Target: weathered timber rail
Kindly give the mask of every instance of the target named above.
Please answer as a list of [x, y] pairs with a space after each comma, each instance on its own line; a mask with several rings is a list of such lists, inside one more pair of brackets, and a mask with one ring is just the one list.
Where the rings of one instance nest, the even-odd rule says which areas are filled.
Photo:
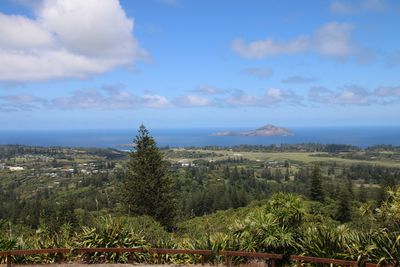
[[[357, 261], [353, 261], [336, 259], [320, 258], [316, 257], [304, 256], [293, 255], [289, 257], [291, 261], [302, 262], [314, 263], [331, 264], [341, 266], [358, 266], [358, 262]], [[368, 267], [375, 267], [376, 265], [377, 264], [372, 264]]]
[[[177, 249], [151, 248], [146, 249], [144, 248], [75, 248], [71, 249], [63, 248], [56, 248], [52, 249], [42, 249], [20, 250], [0, 251], [0, 257], [6, 257], [7, 267], [12, 267], [13, 261], [13, 256], [48, 254], [54, 254], [58, 256], [58, 260], [60, 263], [63, 259], [64, 254], [74, 254], [97, 253], [148, 253], [152, 255], [156, 255], [157, 263], [161, 265], [161, 255], [170, 254], [200, 255], [202, 266], [205, 262], [205, 256], [217, 255], [225, 257], [226, 265], [231, 267], [231, 261], [233, 257], [241, 257], [262, 259], [270, 261], [271, 267], [275, 267], [276, 260], [280, 260], [284, 259], [284, 255], [282, 254], [262, 253], [258, 252], [234, 251], [220, 251], [216, 252], [211, 250], [199, 250]], [[304, 263], [319, 264], [328, 264], [338, 266], [357, 266], [360, 264], [356, 261], [313, 257], [307, 256], [291, 255], [289, 259], [291, 263], [299, 263], [299, 265], [303, 265]], [[366, 263], [364, 267], [378, 267], [378, 264]]]
[[234, 251], [221, 251], [218, 253], [222, 256], [225, 256], [226, 261], [226, 265], [229, 266], [231, 265], [231, 258], [234, 257], [240, 257], [255, 258], [269, 260], [271, 261], [271, 267], [275, 267], [275, 260], [279, 260], [283, 259], [283, 254], [282, 254], [260, 253], [256, 252]]

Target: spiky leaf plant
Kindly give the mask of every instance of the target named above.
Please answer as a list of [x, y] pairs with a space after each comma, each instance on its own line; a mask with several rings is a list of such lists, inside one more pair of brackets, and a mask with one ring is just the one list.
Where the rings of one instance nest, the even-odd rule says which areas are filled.
[[[5, 251], [15, 249], [17, 245], [16, 240], [10, 239], [4, 236], [0, 236], [0, 251]], [[6, 257], [0, 256], [0, 263], [5, 263]]]
[[253, 251], [275, 253], [287, 253], [294, 243], [294, 237], [292, 232], [280, 225], [277, 218], [272, 214], [261, 211], [257, 211], [247, 217], [244, 221], [236, 223], [233, 227], [233, 235], [236, 239], [239, 245], [239, 249], [247, 251]]
[[322, 225], [317, 225], [315, 226], [311, 226], [305, 229], [301, 237], [297, 239], [296, 246], [296, 252], [301, 255], [311, 256], [325, 258], [348, 259], [353, 259], [346, 251], [346, 247], [345, 245], [348, 241], [350, 239], [349, 234], [352, 231], [344, 225], [335, 228]]
[[302, 223], [306, 214], [306, 208], [304, 199], [300, 196], [288, 193], [280, 193], [274, 194], [271, 198], [266, 204], [264, 208], [266, 213], [272, 213], [277, 222], [281, 227], [295, 231]]
[[400, 232], [395, 232], [385, 229], [376, 232], [373, 236], [373, 245], [375, 248], [371, 251], [370, 256], [373, 262], [376, 262], [381, 265], [385, 264], [395, 266], [400, 266]]
[[[149, 247], [149, 244], [145, 242], [145, 240], [142, 234], [133, 231], [126, 219], [120, 218], [113, 218], [109, 216], [107, 217], [103, 217], [98, 220], [97, 227], [83, 227], [81, 232], [77, 237], [77, 246], [90, 248], [101, 247], [115, 247], [126, 248]], [[130, 260], [130, 253], [94, 253], [90, 254], [84, 255], [83, 260], [87, 262], [116, 262], [125, 263], [131, 260], [139, 262], [148, 261], [148, 255], [140, 253], [135, 253]]]
[[[30, 248], [38, 249], [61, 248], [72, 248], [74, 244], [73, 243], [73, 233], [71, 225], [67, 224], [63, 224], [57, 232], [53, 232], [49, 230], [46, 226], [42, 225], [40, 226], [34, 235], [27, 237], [26, 242], [26, 246]], [[25, 262], [34, 263], [53, 263], [61, 259], [61, 255], [51, 254], [38, 254], [36, 255], [30, 255], [25, 257]], [[72, 254], [66, 254], [68, 255], [63, 255], [64, 259], [72, 259]]]

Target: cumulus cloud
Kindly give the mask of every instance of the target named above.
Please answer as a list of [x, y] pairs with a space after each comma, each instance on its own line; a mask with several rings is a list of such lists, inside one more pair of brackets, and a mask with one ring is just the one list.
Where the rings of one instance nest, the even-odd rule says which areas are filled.
[[396, 87], [380, 87], [374, 90], [375, 95], [382, 97], [400, 97], [400, 86]]
[[0, 96], [0, 102], [1, 106], [0, 111], [8, 111], [6, 112], [15, 111], [30, 111], [42, 108], [48, 106], [48, 102], [47, 99], [42, 98], [33, 96], [31, 95], [8, 95], [4, 96]]
[[311, 101], [325, 104], [340, 105], [367, 105], [372, 103], [370, 97], [370, 92], [362, 88], [355, 86], [350, 86], [336, 92], [331, 90], [329, 90], [323, 87], [313, 87], [309, 90], [308, 95]]
[[347, 86], [339, 90], [335, 91], [322, 87], [313, 87], [309, 89], [308, 96], [310, 101], [318, 103], [334, 105], [341, 105], [345, 106], [350, 105], [384, 105], [391, 104], [400, 103], [400, 87], [379, 87], [371, 91], [361, 87], [357, 86]]
[[133, 35], [134, 19], [128, 18], [117, 0], [44, 0], [37, 8], [33, 19], [24, 16], [0, 14], [0, 80], [13, 81], [34, 81], [70, 77], [82, 78], [94, 74], [103, 73], [119, 66], [129, 65], [136, 60], [146, 56], [146, 52], [141, 48]]
[[140, 108], [165, 108], [171, 106], [168, 99], [166, 97], [155, 94], [148, 93], [141, 96], [137, 96], [128, 90], [124, 89], [124, 85], [120, 84], [113, 85], [107, 85], [103, 86], [99, 89], [83, 89], [74, 91], [71, 96], [57, 97], [50, 100], [51, 104], [51, 108], [67, 110], [74, 109], [110, 110], [128, 110]]
[[263, 67], [259, 68], [245, 68], [240, 71], [241, 74], [255, 77], [261, 79], [266, 79], [272, 76], [273, 74], [273, 70], [269, 68]]
[[209, 106], [211, 105], [211, 101], [207, 98], [202, 96], [192, 95], [185, 95], [174, 100], [174, 102], [175, 106], [180, 107], [202, 107]]
[[246, 58], [252, 58], [259, 59], [267, 57], [288, 54], [294, 54], [306, 51], [309, 45], [309, 41], [307, 37], [303, 36], [299, 37], [289, 41], [277, 41], [271, 38], [268, 38], [263, 40], [259, 40], [248, 43], [241, 39], [235, 39], [232, 43], [232, 47], [233, 51], [240, 55], [241, 57]]
[[388, 2], [387, 4], [386, 0], [362, 0], [361, 3], [363, 9], [364, 7], [364, 10], [371, 11], [383, 11], [387, 9], [388, 7]]
[[283, 103], [287, 103], [291, 104], [300, 105], [301, 103], [302, 97], [297, 95], [293, 91], [289, 90], [284, 90], [276, 88], [271, 88], [266, 90], [264, 95], [259, 96], [246, 94], [242, 91], [238, 91], [230, 96], [224, 99], [223, 103], [229, 107], [263, 107], [267, 108], [276, 106]]
[[355, 2], [357, 1], [343, 1], [335, 0], [337, 1], [332, 1], [330, 4], [330, 11], [335, 14], [347, 15], [356, 13], [365, 12], [379, 12], [387, 10], [389, 6], [388, 2], [384, 0], [362, 0]]
[[125, 91], [121, 85], [113, 85], [111, 86], [103, 86], [100, 90], [96, 89], [84, 89], [75, 91], [71, 96], [54, 98], [51, 102], [53, 108], [66, 109], [84, 109], [107, 110], [136, 109], [139, 108], [164, 108], [172, 106], [166, 97], [155, 94], [145, 94], [141, 96], [137, 96], [126, 90]]
[[294, 76], [291, 76], [284, 79], [282, 79], [283, 84], [284, 83], [301, 84], [311, 83], [316, 81], [317, 79], [309, 77], [302, 76], [298, 75]]
[[54, 98], [51, 102], [53, 107], [61, 109], [95, 109], [99, 110], [120, 109], [130, 109], [135, 107], [135, 97], [131, 93], [123, 91], [109, 91], [104, 93], [101, 91], [94, 89], [83, 89], [72, 92], [74, 93], [70, 96]]
[[379, 87], [374, 90], [374, 95], [377, 96], [382, 103], [383, 104], [389, 104], [400, 103], [400, 86], [396, 86], [398, 87]]
[[10, 50], [15, 49], [16, 51], [21, 50], [28, 48], [32, 49], [44, 47], [50, 47], [54, 45], [53, 37], [51, 33], [43, 28], [40, 24], [32, 20], [22, 16], [6, 15], [0, 13], [0, 47], [4, 50]]
[[[147, 108], [152, 109], [187, 108], [197, 107], [240, 108], [254, 107], [261, 108], [271, 108], [284, 105], [304, 106], [303, 97], [291, 90], [276, 88], [268, 88], [262, 95], [254, 94], [250, 94], [238, 89], [234, 90], [227, 90], [222, 94], [215, 94], [201, 95], [190, 93], [176, 97], [170, 96], [165, 96], [154, 93], [146, 93], [142, 95], [137, 95], [126, 89], [121, 84], [103, 86], [97, 89], [85, 89], [77, 90], [66, 96], [51, 98], [46, 98], [29, 95], [10, 95], [0, 96], [0, 112], [34, 111], [39, 109], [46, 110], [130, 110]], [[378, 105], [387, 105], [400, 103], [400, 86], [384, 86], [378, 87], [373, 90], [369, 90], [359, 86], [353, 85], [333, 90], [316, 86], [310, 88], [308, 92], [308, 97], [309, 103], [314, 103], [325, 104], [335, 106], [355, 106]]]
[[319, 28], [314, 34], [314, 47], [316, 51], [321, 55], [325, 56], [329, 56], [339, 58], [347, 58], [353, 54], [355, 45], [353, 43], [351, 39], [351, 33], [354, 27], [350, 24], [346, 23], [331, 22], [324, 25]]
[[192, 91], [192, 92], [201, 94], [205, 95], [209, 95], [224, 94], [228, 92], [228, 90], [222, 89], [217, 88], [212, 86], [200, 86], [193, 90]]
[[155, 94], [146, 94], [139, 98], [139, 107], [142, 106], [148, 108], [164, 108], [171, 107], [170, 101], [164, 96], [159, 95]]
[[271, 88], [265, 91], [264, 95], [253, 95], [247, 94], [240, 90], [227, 90], [222, 94], [211, 94], [204, 96], [190, 93], [176, 97], [169, 97], [152, 93], [146, 93], [142, 95], [135, 95], [131, 91], [124, 89], [123, 85], [119, 84], [115, 85], [109, 85], [96, 89], [83, 89], [77, 90], [66, 96], [47, 99], [28, 95], [0, 96], [0, 112], [22, 111], [26, 111], [38, 109], [57, 110], [130, 110], [143, 108], [156, 109], [174, 108], [211, 107], [229, 107], [233, 108], [240, 107], [261, 107], [268, 108], [277, 106], [281, 104], [301, 105], [302, 97], [290, 90], [286, 90], [275, 88]]
[[353, 11], [353, 7], [350, 3], [339, 1], [332, 1], [330, 5], [330, 10], [332, 13], [341, 14], [351, 14], [354, 10]]
[[308, 35], [302, 35], [290, 41], [276, 41], [271, 38], [268, 38], [264, 40], [258, 40], [247, 43], [241, 39], [235, 39], [232, 43], [232, 50], [242, 57], [250, 59], [259, 59], [274, 56], [292, 54], [297, 54], [311, 51], [322, 56], [331, 57], [342, 60], [355, 56], [358, 58], [366, 58], [365, 53], [367, 50], [360, 45], [356, 44], [352, 39], [352, 32], [354, 28], [353, 24], [334, 22], [329, 22], [331, 23], [324, 24], [313, 33]]

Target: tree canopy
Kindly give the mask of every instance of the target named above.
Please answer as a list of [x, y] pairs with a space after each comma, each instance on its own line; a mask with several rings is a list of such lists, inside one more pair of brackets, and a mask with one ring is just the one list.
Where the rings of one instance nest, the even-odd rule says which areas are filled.
[[134, 150], [129, 154], [130, 160], [128, 167], [128, 171], [123, 183], [122, 193], [123, 197], [123, 203], [127, 211], [131, 215], [148, 215], [154, 218], [166, 227], [171, 227], [175, 212], [175, 205], [174, 196], [171, 183], [168, 164], [164, 159], [163, 155], [158, 148], [154, 139], [144, 125], [141, 125], [134, 140]]

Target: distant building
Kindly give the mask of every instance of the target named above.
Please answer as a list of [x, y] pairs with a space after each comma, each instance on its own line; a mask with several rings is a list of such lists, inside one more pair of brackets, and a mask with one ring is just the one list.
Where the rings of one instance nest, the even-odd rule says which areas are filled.
[[85, 169], [83, 169], [79, 171], [84, 174], [89, 174], [92, 172]]
[[179, 160], [178, 163], [180, 163], [182, 167], [189, 167], [190, 165], [190, 164], [189, 160], [185, 159], [181, 159], [183, 160]]
[[7, 168], [11, 171], [21, 171], [25, 169], [22, 167], [18, 167], [10, 166]]

